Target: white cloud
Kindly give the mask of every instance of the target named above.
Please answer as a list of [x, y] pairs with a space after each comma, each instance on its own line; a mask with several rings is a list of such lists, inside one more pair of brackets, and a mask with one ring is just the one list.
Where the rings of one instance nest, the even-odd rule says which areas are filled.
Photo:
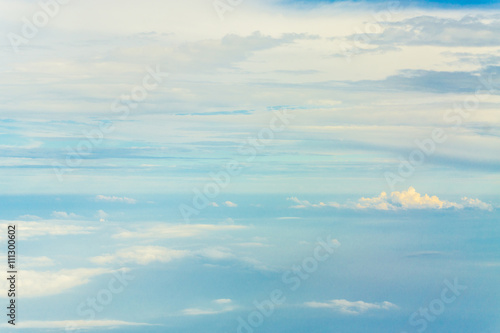
[[100, 222], [106, 222], [108, 216], [110, 215], [106, 213], [106, 212], [102, 210], [98, 210], [97, 215], [98, 218]]
[[385, 210], [394, 210], [398, 208], [407, 209], [438, 209], [455, 207], [460, 208], [454, 203], [440, 200], [437, 196], [421, 195], [411, 186], [407, 191], [397, 192], [399, 191], [392, 192], [389, 197], [384, 191], [378, 197], [368, 198], [361, 198], [356, 207], [362, 209], [367, 208], [371, 208]]
[[[95, 328], [115, 328], [125, 326], [151, 326], [151, 324], [143, 323], [128, 322], [117, 320], [67, 320], [63, 321], [21, 321], [16, 323], [16, 327], [22, 329], [28, 328], [35, 329], [59, 329], [80, 330], [89, 330]], [[0, 327], [12, 327], [12, 325], [8, 324], [1, 324]]]
[[[208, 247], [195, 250], [180, 250], [172, 249], [161, 246], [134, 246], [126, 248], [120, 249], [114, 253], [110, 253], [90, 258], [90, 261], [98, 265], [119, 265], [130, 264], [147, 265], [156, 262], [167, 263], [173, 260], [192, 258], [204, 259], [208, 261], [221, 261], [231, 265], [238, 263], [259, 271], [275, 271], [275, 269], [269, 267], [257, 259], [238, 255], [238, 253], [234, 253], [231, 249], [220, 246]], [[262, 247], [266, 246], [265, 244], [245, 243], [242, 247]], [[238, 246], [242, 244], [234, 244]]]
[[226, 225], [234, 225], [235, 223], [235, 222], [232, 218], [228, 218], [226, 219], [222, 222], [219, 224]]
[[212, 301], [217, 304], [228, 304], [232, 303], [232, 300], [230, 299], [219, 299]]
[[221, 247], [210, 247], [212, 248], [208, 248], [197, 251], [197, 254], [203, 257], [210, 259], [217, 260], [234, 259], [235, 255], [231, 253], [229, 249]]
[[382, 192], [379, 196], [367, 198], [362, 197], [355, 203], [338, 204], [334, 202], [326, 203], [313, 204], [305, 200], [300, 200], [294, 196], [286, 199], [298, 204], [290, 207], [293, 208], [314, 208], [329, 207], [355, 209], [397, 210], [404, 209], [447, 209], [451, 208], [458, 209], [470, 208], [484, 210], [493, 211], [492, 205], [485, 203], [478, 199], [473, 199], [464, 197], [460, 203], [453, 202], [439, 199], [437, 196], [430, 196], [427, 194], [421, 195], [412, 187], [405, 191], [398, 191], [392, 192], [389, 196], [386, 192]]
[[179, 238], [199, 236], [204, 233], [222, 231], [229, 231], [245, 229], [245, 226], [235, 225], [224, 225], [202, 224], [193, 224], [195, 225], [183, 224], [174, 225], [170, 224], [160, 224], [147, 227], [144, 226], [140, 227], [135, 231], [122, 231], [112, 236], [115, 238], [137, 238], [158, 239]]
[[464, 207], [475, 208], [483, 210], [493, 211], [493, 206], [490, 204], [485, 203], [478, 199], [475, 199], [464, 197], [462, 199], [462, 204]]
[[389, 197], [384, 191], [378, 197], [368, 198], [361, 198], [356, 206], [357, 208], [364, 209], [368, 208], [385, 210], [408, 209], [445, 209], [449, 208], [464, 209], [465, 207], [483, 209], [488, 210], [492, 210], [492, 206], [477, 199], [462, 198], [463, 203], [457, 203], [439, 199], [437, 196], [430, 196], [427, 194], [422, 195], [416, 191], [413, 187], [409, 187], [409, 190], [400, 192], [396, 191], [391, 193]]
[[182, 314], [191, 316], [200, 315], [213, 315], [233, 311], [235, 308], [231, 299], [218, 299], [211, 302], [215, 304], [208, 308], [189, 308], [181, 311]]
[[[177, 250], [159, 246], [133, 246], [116, 251], [114, 254], [106, 254], [89, 259], [94, 263], [101, 265], [134, 263], [141, 265], [146, 265], [155, 262], [159, 262], [166, 263], [176, 259], [181, 259], [191, 257], [199, 257], [211, 260], [238, 260], [238, 258], [232, 253], [230, 249], [222, 247], [210, 247], [197, 250]], [[241, 260], [246, 262], [246, 258]]]
[[334, 207], [339, 208], [342, 206], [341, 205], [335, 202], [326, 203], [322, 202], [321, 202], [317, 204], [310, 203], [309, 201], [305, 200], [301, 200], [296, 197], [291, 197], [286, 199], [296, 203], [298, 205], [291, 206], [291, 208], [311, 208], [330, 207]]
[[271, 266], [267, 265], [264, 263], [256, 259], [247, 257], [243, 257], [239, 259], [243, 264], [247, 265], [253, 269], [260, 271], [272, 272], [276, 272], [278, 268]]
[[141, 265], [146, 265], [154, 261], [165, 263], [177, 259], [183, 258], [191, 255], [189, 251], [168, 249], [160, 246], [136, 246], [119, 250], [114, 254], [108, 254], [91, 258], [91, 261], [97, 264], [104, 265], [112, 263], [133, 263]]
[[115, 202], [127, 203], [128, 204], [133, 204], [137, 203], [137, 200], [135, 199], [124, 197], [111, 196], [97, 195], [95, 199], [96, 199], [96, 201]]
[[55, 262], [51, 259], [45, 256], [37, 257], [31, 257], [19, 255], [19, 264], [23, 269], [37, 267], [43, 267], [54, 266]]
[[[22, 297], [37, 297], [60, 294], [71, 288], [89, 283], [90, 279], [97, 276], [114, 272], [104, 268], [81, 268], [79, 269], [65, 269], [57, 271], [45, 271], [23, 270], [20, 274], [18, 283], [19, 285], [19, 289], [22, 293]], [[4, 287], [7, 288], [8, 280], [3, 282]], [[0, 295], [0, 297], [5, 297], [4, 295]]]
[[9, 224], [13, 224], [17, 225], [18, 231], [18, 237], [21, 239], [26, 239], [34, 237], [50, 235], [54, 236], [71, 235], [89, 234], [98, 229], [96, 227], [64, 224], [60, 224], [60, 220], [48, 220], [40, 222], [26, 221], [10, 221], [0, 220], [0, 226], [5, 229]]
[[500, 262], [474, 262], [473, 264], [478, 266], [491, 268], [492, 267], [500, 267]]
[[38, 216], [34, 215], [26, 214], [27, 215], [23, 215], [19, 217], [19, 219], [24, 220], [41, 220], [42, 218]]
[[372, 310], [390, 310], [399, 308], [395, 304], [385, 301], [381, 303], [369, 303], [361, 301], [356, 301], [352, 302], [344, 299], [338, 299], [325, 302], [306, 302], [305, 305], [312, 308], [328, 308], [343, 314], [356, 315]]
[[233, 208], [238, 206], [237, 204], [230, 201], [226, 201], [225, 200], [224, 205], [228, 207], [232, 207]]
[[57, 219], [74, 219], [79, 218], [79, 216], [73, 213], [69, 213], [61, 211], [56, 211], [52, 212], [51, 216]]
[[245, 243], [240, 243], [234, 244], [241, 247], [269, 247], [269, 245], [263, 243], [255, 242], [243, 242]]

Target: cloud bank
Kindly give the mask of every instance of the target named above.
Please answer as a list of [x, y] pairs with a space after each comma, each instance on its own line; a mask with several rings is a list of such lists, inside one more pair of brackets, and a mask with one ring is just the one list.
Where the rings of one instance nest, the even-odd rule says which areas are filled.
[[388, 195], [386, 192], [381, 192], [380, 196], [366, 198], [362, 197], [355, 203], [340, 204], [335, 202], [330, 202], [326, 203], [322, 202], [314, 204], [306, 200], [301, 200], [296, 197], [291, 197], [286, 199], [297, 204], [290, 208], [302, 209], [305, 208], [316, 208], [329, 207], [353, 209], [399, 210], [426, 209], [442, 210], [440, 209], [476, 209], [489, 211], [493, 211], [493, 206], [478, 199], [463, 197], [459, 203], [440, 199], [436, 195], [430, 196], [427, 194], [421, 195], [412, 187], [405, 191], [395, 191]]

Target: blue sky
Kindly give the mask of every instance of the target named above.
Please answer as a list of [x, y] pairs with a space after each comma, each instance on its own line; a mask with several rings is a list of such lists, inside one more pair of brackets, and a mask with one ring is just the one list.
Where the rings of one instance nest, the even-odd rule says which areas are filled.
[[[500, 131], [500, 18], [496, 2], [482, 1], [383, 2], [215, 1], [119, 1], [51, 2], [47, 7], [31, 1], [0, 0], [0, 73], [0, 230], [15, 223], [19, 231], [19, 315], [17, 328], [0, 321], [1, 331], [50, 332], [347, 332], [498, 332], [499, 287]], [[0, 303], [7, 304], [5, 285], [1, 284]], [[0, 234], [0, 247], [6, 248], [6, 231]]]

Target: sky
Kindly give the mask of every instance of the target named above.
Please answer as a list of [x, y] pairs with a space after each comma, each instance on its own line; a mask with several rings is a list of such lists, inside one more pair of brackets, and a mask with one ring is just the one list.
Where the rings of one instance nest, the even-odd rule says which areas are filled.
[[[0, 243], [6, 276], [7, 226], [17, 225], [19, 276], [16, 327], [3, 320], [0, 325], [4, 332], [205, 332], [209, 333], [298, 332], [454, 332], [495, 333], [499, 331], [500, 291], [500, 190], [500, 10], [498, 1], [239, 1], [235, 0], [137, 1], [0, 0]], [[8, 306], [7, 281], [2, 279], [0, 303]]]

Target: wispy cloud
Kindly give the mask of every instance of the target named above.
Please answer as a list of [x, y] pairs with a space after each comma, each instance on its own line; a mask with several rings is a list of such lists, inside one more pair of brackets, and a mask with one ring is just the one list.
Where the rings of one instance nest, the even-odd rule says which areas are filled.
[[301, 200], [296, 197], [290, 197], [286, 199], [289, 200], [297, 204], [291, 207], [292, 208], [312, 208], [329, 207], [333, 207], [340, 208], [343, 206], [338, 203], [334, 202], [323, 203], [325, 202], [320, 202], [316, 204], [310, 202], [306, 200]]
[[19, 235], [20, 239], [26, 239], [36, 237], [49, 235], [54, 236], [75, 235], [88, 234], [92, 233], [98, 229], [97, 227], [87, 226], [72, 224], [61, 224], [61, 221], [57, 220], [45, 220], [37, 222], [33, 221], [15, 221], [17, 220], [10, 221], [0, 220], [0, 226], [6, 229], [8, 224], [16, 224], [19, 231]]
[[[92, 278], [105, 274], [114, 272], [113, 271], [105, 268], [81, 268], [77, 269], [64, 269], [56, 271], [46, 271], [24, 270], [22, 272], [22, 276], [19, 280], [19, 290], [22, 290], [23, 297], [37, 297], [60, 294], [72, 288], [89, 283]], [[6, 288], [8, 281], [2, 282]], [[5, 297], [3, 294], [0, 297]]]
[[[104, 328], [113, 329], [121, 327], [130, 326], [152, 326], [151, 324], [145, 323], [128, 322], [124, 321], [116, 320], [75, 320], [53, 321], [31, 321], [27, 320], [16, 323], [16, 327], [22, 329], [64, 329], [69, 327], [76, 330], [87, 330], [99, 328]], [[12, 327], [12, 325], [8, 324], [1, 324], [0, 327]]]
[[56, 264], [55, 263], [52, 259], [45, 256], [38, 257], [20, 256], [19, 255], [20, 266], [24, 268], [43, 267], [53, 266]]
[[105, 211], [101, 210], [98, 210], [96, 215], [100, 222], [106, 222], [107, 218], [108, 218], [109, 214], [108, 215]]
[[235, 259], [236, 257], [229, 249], [222, 247], [218, 246], [220, 247], [212, 247], [203, 249], [196, 252], [197, 254], [201, 256], [209, 259], [218, 260]]
[[100, 256], [94, 257], [90, 259], [94, 263], [102, 265], [109, 264], [116, 264], [133, 263], [141, 265], [146, 265], [153, 262], [160, 262], [164, 263], [172, 261], [172, 260], [186, 257], [190, 255], [190, 251], [168, 249], [160, 246], [136, 246], [119, 250], [114, 254], [107, 254]]
[[69, 213], [61, 211], [56, 211], [52, 212], [51, 216], [57, 219], [75, 219], [79, 218], [79, 216], [73, 213]]
[[193, 225], [183, 224], [157, 224], [159, 225], [147, 226], [142, 226], [133, 231], [125, 230], [113, 235], [114, 238], [136, 238], [159, 239], [177, 238], [192, 237], [200, 235], [204, 233], [212, 232], [241, 230], [246, 228], [245, 226], [237, 225], [194, 224]]
[[337, 299], [324, 302], [306, 302], [305, 306], [312, 308], [324, 308], [331, 309], [342, 314], [353, 315], [358, 315], [368, 311], [375, 310], [390, 310], [399, 308], [394, 304], [386, 301], [379, 303], [370, 303], [362, 301], [350, 301], [343, 299]]
[[125, 203], [129, 204], [133, 204], [137, 203], [137, 200], [131, 198], [125, 197], [109, 196], [101, 195], [97, 195], [95, 199], [96, 199], [96, 201], [115, 202]]
[[181, 314], [186, 315], [192, 316], [203, 315], [214, 315], [232, 311], [236, 308], [233, 304], [233, 301], [230, 299], [219, 299], [212, 301], [211, 307], [197, 308], [189, 308], [181, 311]]
[[432, 257], [437, 257], [441, 256], [445, 254], [444, 252], [436, 251], [422, 251], [418, 252], [411, 253], [405, 256], [405, 257], [410, 258]]

